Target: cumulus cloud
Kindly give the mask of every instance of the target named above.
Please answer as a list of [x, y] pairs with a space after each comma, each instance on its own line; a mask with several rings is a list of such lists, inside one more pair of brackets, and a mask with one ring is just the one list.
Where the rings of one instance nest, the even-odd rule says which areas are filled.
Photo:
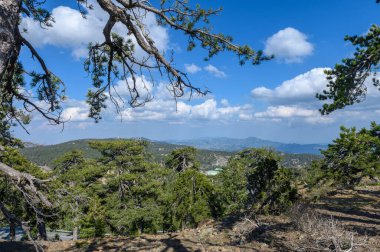
[[308, 102], [312, 101], [316, 101], [315, 94], [321, 92], [325, 89], [328, 83], [325, 73], [323, 72], [329, 68], [315, 68], [303, 74], [298, 75], [294, 78], [285, 81], [275, 88], [273, 89], [269, 89], [263, 86], [256, 88], [251, 91], [253, 98], [268, 100], [275, 102], [279, 102], [292, 103], [305, 101]]
[[191, 118], [202, 119], [226, 119], [238, 114], [242, 107], [238, 106], [234, 106], [224, 107], [221, 108], [217, 106], [217, 101], [213, 99], [209, 99], [202, 103], [203, 104], [196, 105], [191, 108], [190, 115]]
[[[24, 36], [34, 45], [38, 47], [46, 45], [51, 45], [70, 49], [76, 58], [86, 57], [87, 53], [87, 45], [91, 42], [100, 42], [104, 41], [102, 31], [108, 19], [109, 15], [101, 9], [99, 5], [94, 1], [90, 1], [94, 8], [88, 11], [86, 18], [84, 19], [78, 10], [65, 6], [58, 6], [51, 11], [55, 21], [52, 26], [45, 29], [41, 28], [39, 23], [28, 17], [22, 18], [21, 28], [28, 30]], [[157, 48], [161, 51], [165, 51], [168, 47], [169, 39], [167, 29], [158, 25], [154, 14], [149, 13], [143, 17], [143, 22], [150, 35], [153, 39]], [[134, 36], [129, 36], [126, 28], [118, 22], [112, 30], [125, 38], [130, 38], [135, 42]], [[141, 47], [136, 47], [136, 55], [143, 55]]]
[[[167, 87], [167, 84], [162, 82], [155, 85], [143, 76], [137, 77], [136, 87], [143, 99], [148, 96], [152, 96], [153, 100], [141, 107], [131, 108], [120, 100], [128, 101], [129, 93], [128, 83], [132, 83], [131, 79], [117, 82], [112, 92], [116, 100], [120, 102], [120, 114], [115, 113], [114, 105], [108, 100], [107, 108], [103, 113], [103, 119], [109, 121], [120, 120], [120, 115], [122, 120], [130, 122], [151, 121], [164, 121], [170, 123], [181, 124], [196, 121], [224, 121], [228, 122], [247, 121], [265, 121], [275, 123], [328, 124], [338, 122], [345, 124], [353, 120], [366, 120], [379, 114], [380, 108], [378, 101], [380, 93], [375, 87], [371, 87], [371, 77], [365, 82], [368, 87], [368, 96], [365, 102], [334, 113], [328, 116], [321, 116], [318, 110], [322, 103], [315, 98], [315, 93], [320, 92], [325, 88], [327, 83], [324, 73], [325, 68], [316, 68], [282, 83], [275, 88], [259, 87], [251, 91], [253, 97], [266, 102], [259, 105], [268, 105], [260, 110], [249, 104], [231, 105], [227, 99], [216, 100], [215, 97], [206, 97], [189, 101], [185, 98], [181, 98], [175, 101]], [[89, 109], [87, 104], [83, 101], [70, 100], [64, 105], [65, 109], [62, 114], [62, 119], [81, 123], [92, 122], [87, 116]]]
[[74, 48], [78, 48], [92, 41], [99, 42], [102, 40], [102, 33], [97, 31], [101, 31], [102, 26], [107, 19], [107, 15], [99, 16], [94, 16], [91, 11], [85, 20], [78, 11], [65, 6], [58, 6], [51, 11], [55, 21], [53, 27], [44, 29], [40, 27], [39, 23], [28, 17], [23, 18], [21, 26], [27, 30], [26, 36], [29, 41], [36, 46], [51, 45]]
[[188, 73], [194, 74], [202, 70], [202, 68], [194, 64], [185, 64], [185, 68]]
[[277, 59], [285, 61], [287, 63], [301, 63], [304, 57], [309, 56], [313, 53], [314, 47], [308, 40], [307, 36], [298, 30], [291, 27], [289, 27], [279, 31], [267, 39], [265, 44], [265, 48], [264, 52], [269, 55], [274, 55]]
[[89, 107], [87, 103], [84, 101], [80, 101], [72, 100], [72, 99], [65, 103], [66, 108], [62, 111], [61, 115], [61, 119], [64, 121], [76, 122], [80, 122], [88, 120], [89, 111]]
[[297, 106], [287, 106], [282, 105], [278, 106], [269, 106], [266, 110], [262, 112], [258, 112], [254, 114], [254, 117], [261, 119], [265, 119], [273, 121], [275, 118], [277, 122], [281, 122], [281, 119], [294, 120], [301, 120], [309, 124], [321, 124], [332, 123], [335, 121], [334, 118], [326, 116], [321, 116], [318, 110], [314, 109], [309, 109]]
[[262, 112], [259, 112], [255, 113], [256, 118], [257, 117], [277, 117], [281, 118], [298, 117], [309, 117], [318, 115], [318, 111], [307, 109], [301, 108], [294, 106], [287, 106], [281, 105], [279, 106], [269, 106], [266, 111]]
[[188, 73], [194, 74], [203, 70], [207, 72], [215, 77], [220, 78], [224, 78], [227, 76], [226, 73], [219, 69], [213, 65], [210, 64], [202, 68], [194, 64], [185, 64], [185, 68]]
[[[320, 93], [327, 88], [328, 81], [324, 72], [330, 68], [314, 68], [307, 72], [299, 75], [289, 80], [284, 81], [278, 86], [274, 88], [269, 88], [262, 86], [252, 89], [251, 94], [253, 98], [267, 101], [273, 104], [306, 104], [316, 106], [320, 106], [321, 103], [315, 97], [316, 93]], [[372, 78], [378, 78], [374, 75], [370, 75], [365, 81], [364, 84], [367, 88], [367, 98], [365, 102], [360, 105], [361, 106], [372, 104], [374, 100], [380, 98], [380, 92], [372, 83]]]
[[197, 104], [191, 105], [181, 101], [176, 104], [172, 101], [157, 99], [140, 108], [136, 108], [134, 109], [128, 108], [122, 112], [123, 120], [131, 121], [142, 120], [165, 120], [169, 121], [206, 120], [223, 120], [236, 118], [247, 109], [241, 106], [236, 106], [220, 107], [215, 99], [209, 99]]
[[[112, 94], [119, 104], [119, 114], [115, 113], [115, 107], [109, 99], [107, 102], [107, 107], [103, 112], [102, 116], [105, 121], [114, 121], [122, 119], [122, 121], [166, 121], [170, 123], [182, 123], [190, 121], [235, 120], [242, 118], [252, 118], [252, 108], [249, 104], [241, 106], [242, 105], [233, 106], [229, 104], [228, 100], [223, 99], [219, 102], [213, 98], [208, 98], [189, 101], [184, 99], [179, 99], [175, 101], [164, 83], [160, 83], [155, 86], [150, 82], [146, 80], [143, 75], [137, 79], [136, 86], [142, 97], [147, 94], [151, 95], [155, 98], [143, 106], [134, 108], [129, 107], [124, 101], [128, 100], [129, 96], [128, 86], [126, 81], [119, 81], [115, 86]], [[64, 104], [64, 108], [62, 115], [62, 119], [71, 122], [89, 122], [93, 119], [88, 118], [89, 105], [84, 101], [70, 100]]]
[[222, 99], [221, 101], [221, 105], [226, 107], [229, 106], [229, 101], [226, 99]]
[[271, 120], [276, 119], [278, 123], [283, 120], [293, 121], [296, 120], [311, 124], [320, 124], [333, 123], [335, 118], [328, 116], [321, 116], [318, 110], [321, 106], [321, 102], [315, 98], [315, 94], [323, 91], [328, 83], [324, 71], [329, 68], [316, 68], [283, 82], [278, 86], [272, 89], [263, 86], [253, 89], [251, 92], [253, 98], [263, 100], [269, 103], [269, 105], [264, 111], [256, 112], [253, 117], [265, 120]]
[[216, 77], [219, 78], [225, 78], [226, 76], [226, 74], [222, 71], [220, 70], [216, 67], [210, 64], [208, 66], [204, 67], [204, 70]]
[[254, 114], [255, 118], [266, 120], [278, 119], [285, 120], [301, 120], [306, 123], [313, 124], [324, 123], [322, 124], [337, 122], [349, 122], [353, 120], [371, 120], [368, 118], [373, 118], [380, 106], [378, 100], [380, 93], [372, 83], [372, 79], [376, 76], [372, 75], [363, 83], [367, 88], [367, 95], [365, 101], [335, 112], [328, 116], [321, 116], [318, 110], [322, 107], [323, 102], [314, 97], [316, 93], [320, 93], [325, 89], [328, 82], [324, 73], [328, 68], [316, 68], [283, 82], [278, 86], [274, 88], [268, 88], [263, 86], [253, 89], [251, 92], [252, 97], [258, 100], [264, 100], [269, 106], [263, 111], [259, 111]]

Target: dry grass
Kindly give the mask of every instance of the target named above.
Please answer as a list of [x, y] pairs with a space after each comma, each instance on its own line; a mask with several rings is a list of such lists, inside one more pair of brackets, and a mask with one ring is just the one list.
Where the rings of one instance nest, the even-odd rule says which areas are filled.
[[332, 217], [328, 218], [324, 217], [306, 204], [297, 204], [290, 210], [290, 217], [297, 230], [301, 231], [300, 241], [295, 246], [297, 251], [326, 251], [347, 252], [356, 251], [356, 249], [365, 247], [367, 243], [367, 237], [361, 237], [356, 232], [348, 230], [338, 221]]
[[259, 225], [256, 220], [251, 219], [253, 218], [246, 217], [239, 221], [233, 226], [231, 238], [232, 242], [238, 244], [244, 244], [250, 241], [254, 232], [259, 228]]

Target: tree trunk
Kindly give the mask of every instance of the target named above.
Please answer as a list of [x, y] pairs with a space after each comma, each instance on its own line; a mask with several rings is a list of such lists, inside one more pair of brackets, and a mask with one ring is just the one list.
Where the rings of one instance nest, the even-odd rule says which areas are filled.
[[0, 0], [0, 81], [2, 80], [6, 70], [9, 65], [15, 63], [18, 57], [19, 53], [19, 47], [20, 43], [18, 27], [19, 23], [19, 19], [21, 3], [21, 0]]
[[45, 223], [43, 219], [38, 217], [37, 222], [37, 227], [39, 235], [38, 238], [40, 240], [45, 240], [45, 241], [47, 240], [47, 236], [46, 227]]
[[79, 229], [76, 225], [73, 229], [73, 239], [74, 241], [78, 240], [78, 233]]
[[15, 241], [16, 239], [16, 227], [15, 223], [11, 221], [12, 222], [9, 222], [10, 231], [9, 232], [10, 241]]

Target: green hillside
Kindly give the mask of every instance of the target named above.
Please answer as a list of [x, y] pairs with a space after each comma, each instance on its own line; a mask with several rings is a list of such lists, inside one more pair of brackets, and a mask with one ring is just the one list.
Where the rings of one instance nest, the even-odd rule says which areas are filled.
[[[27, 148], [21, 149], [21, 152], [31, 161], [39, 165], [53, 166], [53, 161], [65, 153], [75, 149], [82, 150], [87, 158], [96, 158], [100, 156], [99, 152], [91, 148], [88, 143], [95, 140], [93, 139], [85, 139], [81, 140], [76, 140], [53, 145], [40, 146], [36, 145]], [[207, 150], [198, 149], [198, 158], [201, 163], [201, 167], [203, 171], [213, 170], [216, 168], [225, 166], [228, 160], [234, 152]], [[183, 145], [171, 144], [163, 142], [149, 141], [148, 150], [150, 160], [159, 163], [165, 162], [166, 156], [175, 149], [183, 147]], [[283, 165], [287, 167], [298, 168], [302, 167], [308, 164], [313, 160], [321, 158], [319, 155], [309, 154], [293, 154], [281, 153], [283, 160]], [[102, 139], [106, 141], [111, 139]]]
[[[100, 156], [100, 153], [89, 146], [89, 142], [95, 139], [84, 139], [82, 140], [76, 140], [54, 145], [37, 146], [21, 149], [21, 152], [31, 161], [39, 165], [43, 165], [52, 166], [54, 160], [65, 153], [75, 149], [82, 150], [87, 158], [96, 158]], [[202, 165], [202, 170], [211, 170], [226, 165], [228, 159], [233, 153], [220, 151], [198, 150], [198, 157]], [[159, 163], [165, 162], [166, 157], [170, 152], [184, 146], [161, 142], [149, 141], [148, 150], [150, 160]], [[111, 139], [102, 139], [106, 141]]]

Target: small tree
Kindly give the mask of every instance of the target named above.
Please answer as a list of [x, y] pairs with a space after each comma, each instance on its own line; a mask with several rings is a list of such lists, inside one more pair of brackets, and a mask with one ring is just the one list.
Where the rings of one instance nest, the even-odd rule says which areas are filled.
[[96, 141], [90, 143], [91, 147], [100, 151], [102, 155], [98, 160], [99, 164], [104, 167], [104, 173], [102, 187], [103, 192], [101, 193], [105, 198], [104, 203], [107, 210], [106, 213], [107, 223], [112, 231], [118, 234], [132, 234], [146, 232], [155, 232], [162, 227], [162, 205], [160, 205], [160, 198], [164, 181], [160, 175], [166, 172], [158, 165], [147, 162], [147, 155], [146, 150], [147, 142], [138, 140], [118, 140], [114, 141]]
[[207, 176], [199, 172], [199, 162], [196, 158], [196, 148], [187, 147], [181, 149], [175, 150], [170, 154], [166, 163], [172, 171], [173, 175], [169, 176], [169, 180], [166, 188], [167, 192], [167, 211], [165, 216], [167, 229], [172, 230], [180, 229], [188, 227], [196, 227], [200, 222], [210, 218], [217, 217], [220, 215], [220, 206], [217, 198], [215, 189], [212, 183]]
[[85, 161], [84, 155], [82, 151], [78, 150], [71, 150], [73, 151], [67, 153], [55, 160], [54, 161], [55, 166], [54, 167], [55, 172], [59, 174], [60, 173], [65, 173], [66, 171], [75, 167], [80, 168], [80, 165], [84, 163]]
[[[229, 165], [222, 173], [223, 186], [224, 195], [227, 200], [226, 203], [234, 205], [234, 210], [244, 205], [244, 209], [253, 209], [258, 212], [273, 213], [279, 213], [293, 203], [296, 198], [297, 192], [291, 181], [291, 174], [288, 169], [280, 167], [279, 163], [280, 159], [278, 155], [271, 150], [263, 149], [246, 149], [230, 159]], [[239, 180], [233, 181], [227, 175], [236, 172]], [[234, 197], [233, 193], [234, 189], [242, 197]]]
[[373, 177], [380, 173], [380, 162], [379, 158], [380, 154], [380, 125], [378, 125], [373, 121], [369, 130], [364, 128], [357, 132], [356, 127], [350, 128], [341, 127], [340, 137], [334, 140], [332, 144], [329, 144], [328, 148], [322, 152], [325, 158], [322, 168], [325, 172], [325, 175], [334, 179], [338, 183], [342, 185], [351, 186], [358, 184], [362, 178], [366, 176]]
[[228, 215], [241, 210], [245, 209], [247, 203], [248, 197], [247, 182], [246, 169], [243, 163], [239, 161], [234, 159], [230, 159], [227, 165], [217, 176], [218, 188], [222, 196], [224, 210], [224, 214]]
[[88, 204], [89, 207], [85, 216], [81, 221], [81, 226], [82, 228], [80, 233], [80, 237], [83, 238], [91, 238], [100, 237], [104, 235], [105, 234], [106, 224], [105, 220], [106, 214], [106, 210], [101, 201], [98, 197], [92, 197]]
[[210, 180], [203, 174], [193, 169], [188, 169], [177, 175], [170, 188], [171, 192], [171, 197], [170, 204], [168, 208], [172, 215], [172, 221], [171, 226], [175, 229], [179, 228], [182, 229], [188, 227], [196, 227], [200, 222], [213, 217], [214, 211], [214, 206], [212, 200], [212, 195], [214, 192], [213, 186]]
[[191, 147], [185, 147], [173, 151], [170, 153], [167, 159], [166, 164], [167, 167], [174, 170], [178, 172], [181, 172], [189, 168], [192, 169], [199, 170], [200, 164], [196, 157], [197, 151], [195, 148]]
[[56, 175], [55, 177], [54, 184], [51, 188], [53, 193], [57, 196], [57, 202], [59, 202], [60, 214], [62, 222], [62, 227], [73, 229], [73, 239], [76, 240], [81, 232], [81, 222], [88, 216], [89, 202], [94, 200], [92, 199], [97, 196], [96, 184], [98, 179], [103, 175], [103, 167], [98, 165], [91, 160], [85, 159], [82, 152], [75, 150], [65, 154], [53, 162], [55, 163], [54, 171]]

